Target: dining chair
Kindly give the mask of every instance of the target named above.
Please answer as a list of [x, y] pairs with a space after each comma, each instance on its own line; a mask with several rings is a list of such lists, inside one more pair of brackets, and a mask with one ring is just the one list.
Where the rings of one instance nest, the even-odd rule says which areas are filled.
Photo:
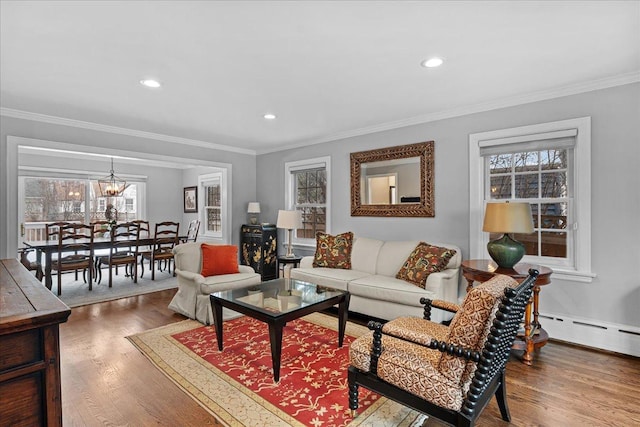
[[181, 243], [194, 242], [196, 242], [198, 235], [200, 224], [200, 220], [196, 219], [195, 219], [191, 221], [190, 221], [187, 233], [181, 240]]
[[[130, 221], [131, 224], [135, 224], [139, 225], [139, 240], [145, 239], [149, 239], [151, 237], [150, 230], [150, 225], [149, 221], [137, 219]], [[140, 260], [144, 255], [144, 254], [148, 253], [152, 250], [152, 246], [148, 244], [139, 245], [138, 254]], [[117, 273], [117, 267], [116, 269], [116, 275]], [[128, 270], [126, 274], [129, 274]], [[128, 268], [128, 266], [125, 267]]]
[[59, 221], [57, 222], [53, 222], [45, 224], [45, 232], [46, 240], [58, 240], [58, 236], [61, 228], [67, 225], [72, 224], [71, 222], [63, 221]]
[[129, 222], [113, 225], [110, 231], [110, 237], [109, 254], [97, 257], [98, 284], [101, 282], [102, 274], [102, 266], [104, 265], [109, 268], [109, 287], [112, 287], [113, 279], [113, 270], [121, 265], [128, 267], [131, 274], [126, 274], [133, 279], [134, 283], [137, 283], [137, 265], [139, 245], [139, 225]]
[[171, 263], [174, 258], [173, 249], [178, 243], [179, 229], [179, 223], [167, 221], [155, 224], [154, 239], [151, 251], [143, 254], [140, 261], [141, 271], [141, 278], [144, 273], [144, 261], [149, 259], [149, 267], [151, 270], [151, 278], [155, 281], [155, 264], [157, 261], [160, 269], [160, 263], [166, 261], [168, 264], [168, 272], [171, 273]]
[[41, 281], [44, 276], [44, 272], [41, 263], [36, 260], [29, 259], [29, 254], [36, 251], [32, 248], [19, 248], [18, 252], [20, 256], [20, 262], [30, 271], [35, 271], [35, 275], [37, 280]]
[[61, 296], [62, 277], [62, 273], [66, 271], [75, 271], [77, 281], [77, 272], [82, 269], [88, 276], [88, 280], [89, 290], [92, 290], [93, 274], [94, 269], [93, 256], [93, 229], [90, 225], [75, 223], [70, 223], [66, 225], [60, 225], [57, 233], [58, 237], [57, 257], [52, 263], [51, 270], [57, 272], [57, 294]]
[[[53, 240], [54, 241], [58, 241], [59, 237], [60, 230], [66, 226], [70, 224], [75, 224], [68, 221], [56, 221], [58, 222], [53, 222], [45, 224], [45, 237], [47, 241]], [[78, 280], [78, 271], [75, 271], [75, 280]], [[84, 275], [83, 278], [86, 284], [86, 278]], [[51, 261], [55, 263], [55, 258]]]

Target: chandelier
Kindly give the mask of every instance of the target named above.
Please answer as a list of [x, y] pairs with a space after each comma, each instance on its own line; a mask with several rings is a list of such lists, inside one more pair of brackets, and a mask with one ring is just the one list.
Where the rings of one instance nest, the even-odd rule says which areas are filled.
[[124, 191], [127, 187], [127, 184], [125, 180], [121, 179], [114, 175], [113, 164], [113, 158], [111, 158], [111, 166], [110, 175], [107, 176], [98, 180], [98, 183], [102, 197], [116, 197], [121, 196]]

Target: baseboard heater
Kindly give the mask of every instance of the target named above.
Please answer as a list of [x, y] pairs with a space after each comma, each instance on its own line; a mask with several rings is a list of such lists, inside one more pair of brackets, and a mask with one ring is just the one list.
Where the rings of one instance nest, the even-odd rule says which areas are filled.
[[546, 313], [539, 315], [539, 320], [544, 330], [548, 332], [550, 338], [586, 346], [640, 357], [640, 328], [628, 325], [618, 324], [571, 317]]

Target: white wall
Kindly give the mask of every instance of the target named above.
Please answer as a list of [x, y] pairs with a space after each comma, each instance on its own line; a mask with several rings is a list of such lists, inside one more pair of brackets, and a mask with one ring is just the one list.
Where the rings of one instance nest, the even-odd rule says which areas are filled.
[[[275, 216], [284, 205], [284, 162], [330, 155], [332, 162], [332, 233], [351, 230], [357, 235], [387, 240], [420, 239], [430, 242], [449, 242], [462, 247], [464, 259], [469, 256], [469, 205], [468, 134], [586, 116], [592, 116], [592, 271], [598, 275], [591, 284], [557, 280], [544, 288], [540, 297], [540, 311], [576, 318], [591, 319], [636, 327], [640, 326], [640, 277], [635, 268], [640, 262], [640, 225], [640, 84], [632, 84], [428, 123], [317, 145], [257, 156], [258, 177], [257, 190], [258, 198], [268, 217]], [[358, 151], [428, 141], [435, 140], [435, 218], [386, 218], [350, 216], [350, 181], [349, 153]]]

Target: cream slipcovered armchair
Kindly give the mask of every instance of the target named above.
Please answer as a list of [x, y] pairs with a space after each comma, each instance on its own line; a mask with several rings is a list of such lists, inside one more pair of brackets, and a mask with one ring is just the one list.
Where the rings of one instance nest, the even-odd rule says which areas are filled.
[[250, 266], [238, 265], [239, 273], [227, 274], [205, 277], [201, 275], [202, 263], [201, 242], [178, 244], [173, 250], [175, 261], [175, 272], [178, 278], [178, 291], [170, 303], [169, 308], [192, 319], [196, 319], [202, 323], [208, 325], [213, 323], [213, 316], [209, 296], [212, 293], [261, 283], [261, 277]]

